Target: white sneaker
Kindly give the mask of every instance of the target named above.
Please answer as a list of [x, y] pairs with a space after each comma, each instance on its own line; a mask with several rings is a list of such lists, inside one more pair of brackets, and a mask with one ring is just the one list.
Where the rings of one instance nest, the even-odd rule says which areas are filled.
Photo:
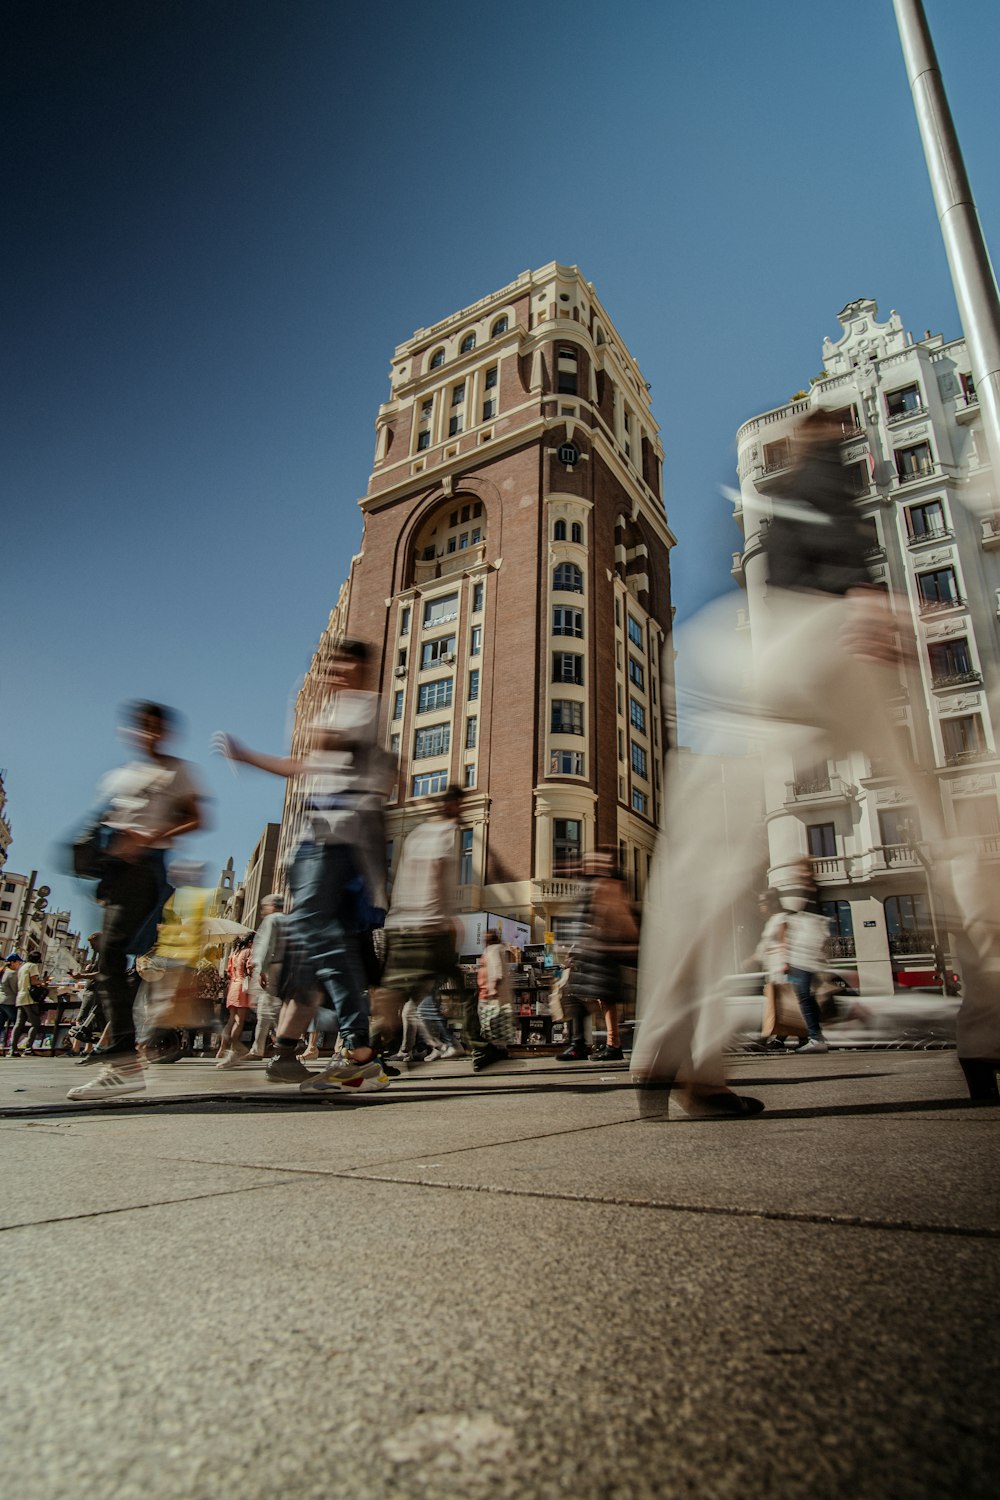
[[117, 1068], [111, 1063], [104, 1065], [95, 1078], [85, 1084], [68, 1091], [66, 1098], [76, 1101], [96, 1100], [128, 1094], [143, 1093], [146, 1088], [144, 1075], [141, 1068]]
[[400, 1051], [389, 1056], [388, 1061], [395, 1063], [398, 1062], [409, 1063], [412, 1059], [412, 1053], [407, 1051]]
[[829, 1045], [825, 1040], [819, 1039], [809, 1039], [796, 1049], [797, 1052], [820, 1052], [824, 1053], [830, 1050]]
[[238, 1068], [249, 1059], [246, 1052], [238, 1053], [234, 1051], [230, 1051], [221, 1059], [216, 1064], [216, 1070], [229, 1070]]
[[456, 1044], [450, 1044], [443, 1049], [440, 1055], [445, 1060], [464, 1057], [466, 1053], [464, 1048]]
[[432, 1062], [440, 1059], [445, 1055], [442, 1049], [435, 1047], [426, 1053], [423, 1060], [426, 1062]]

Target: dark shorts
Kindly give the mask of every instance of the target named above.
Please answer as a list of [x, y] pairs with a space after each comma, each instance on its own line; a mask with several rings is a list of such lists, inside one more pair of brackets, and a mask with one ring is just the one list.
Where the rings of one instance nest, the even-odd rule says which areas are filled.
[[458, 958], [452, 933], [437, 931], [390, 931], [386, 932], [386, 959], [380, 984], [382, 988], [404, 991], [412, 991], [454, 978], [458, 973]]

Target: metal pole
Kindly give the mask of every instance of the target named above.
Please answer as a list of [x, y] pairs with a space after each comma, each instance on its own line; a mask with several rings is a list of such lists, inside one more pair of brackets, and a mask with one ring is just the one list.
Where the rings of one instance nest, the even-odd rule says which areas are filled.
[[967, 344], [994, 480], [994, 501], [1000, 469], [1000, 297], [945, 92], [922, 0], [893, 0], [913, 100], [963, 330]]

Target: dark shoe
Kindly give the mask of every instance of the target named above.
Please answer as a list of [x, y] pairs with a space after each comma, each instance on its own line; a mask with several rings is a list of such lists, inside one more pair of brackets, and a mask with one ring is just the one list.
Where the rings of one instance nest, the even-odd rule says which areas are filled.
[[568, 1062], [586, 1060], [590, 1056], [591, 1048], [583, 1042], [571, 1042], [561, 1053], [557, 1054], [556, 1060], [563, 1062]]
[[762, 1101], [750, 1096], [740, 1095], [728, 1091], [723, 1093], [703, 1095], [694, 1095], [684, 1092], [680, 1095], [679, 1102], [686, 1115], [694, 1119], [727, 1118], [745, 1118], [763, 1113], [765, 1107]]
[[634, 1075], [632, 1081], [635, 1088], [639, 1114], [642, 1120], [667, 1120], [669, 1116], [669, 1102], [674, 1083], [673, 1078]]
[[986, 1059], [959, 1059], [969, 1092], [970, 1099], [982, 1102], [1000, 1103], [1000, 1087], [997, 1074], [1000, 1069], [1000, 1060]]
[[265, 1076], [268, 1082], [301, 1084], [315, 1076], [294, 1054], [289, 1055], [278, 1053], [270, 1059], [265, 1070]]
[[74, 1059], [74, 1065], [81, 1066], [85, 1066], [95, 1064], [101, 1060], [99, 1054], [95, 1049], [90, 1052], [81, 1054]]
[[591, 1055], [590, 1061], [603, 1063], [615, 1061], [623, 1061], [624, 1057], [623, 1050], [619, 1047], [607, 1045], [595, 1049]]
[[506, 1050], [498, 1047], [489, 1042], [484, 1048], [474, 1050], [472, 1060], [472, 1067], [474, 1072], [479, 1072], [494, 1064], [508, 1059], [508, 1054]]

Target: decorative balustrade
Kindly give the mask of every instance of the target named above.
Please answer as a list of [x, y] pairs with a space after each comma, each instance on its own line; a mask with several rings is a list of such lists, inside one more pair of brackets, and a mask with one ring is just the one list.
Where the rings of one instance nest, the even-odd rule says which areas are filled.
[[968, 685], [981, 685], [983, 676], [977, 671], [969, 670], [960, 672], [946, 673], [935, 673], [932, 677], [932, 688], [937, 689]]

